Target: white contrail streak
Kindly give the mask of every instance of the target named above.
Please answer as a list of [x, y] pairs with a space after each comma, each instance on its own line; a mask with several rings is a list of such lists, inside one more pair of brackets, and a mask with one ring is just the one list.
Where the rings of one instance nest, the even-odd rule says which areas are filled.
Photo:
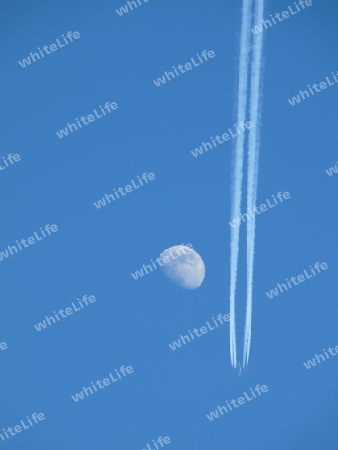
[[[249, 63], [250, 39], [251, 8], [252, 4], [252, 0], [243, 0], [242, 22], [241, 26], [240, 47], [239, 72], [238, 99], [237, 114], [237, 124], [245, 120], [247, 105], [248, 75]], [[240, 226], [231, 229], [230, 260], [230, 354], [232, 366], [237, 367], [236, 333], [235, 310], [235, 299], [237, 279], [237, 274], [239, 250], [239, 240]], [[232, 220], [236, 219], [240, 214], [242, 194], [244, 147], [244, 134], [240, 133], [237, 138], [235, 150], [234, 165], [234, 172], [231, 189], [232, 198], [231, 213]]]
[[[251, 86], [250, 109], [250, 121], [253, 125], [249, 132], [248, 148], [247, 189], [247, 212], [253, 212], [256, 202], [258, 175], [260, 134], [259, 133], [260, 129], [261, 85], [262, 58], [263, 40], [263, 32], [262, 34], [253, 36], [253, 49], [251, 65]], [[255, 212], [247, 220], [247, 298], [245, 328], [243, 355], [243, 369], [248, 364], [250, 351], [251, 339], [252, 313], [253, 281], [255, 242]], [[263, 20], [264, 6], [264, 0], [256, 0], [255, 11], [255, 21], [260, 24]]]

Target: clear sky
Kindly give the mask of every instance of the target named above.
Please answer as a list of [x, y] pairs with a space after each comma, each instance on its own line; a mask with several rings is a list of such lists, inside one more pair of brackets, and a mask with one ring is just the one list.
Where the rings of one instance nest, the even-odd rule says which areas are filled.
[[[234, 125], [241, 12], [241, 1], [205, 1], [150, 0], [120, 16], [116, 11], [125, 4], [123, 0], [54, 2], [12, 0], [1, 6], [0, 27], [2, 40], [0, 165], [4, 157], [9, 165], [0, 171], [1, 213], [0, 251], [36, 234], [41, 239], [0, 261], [1, 279], [0, 340], [9, 347], [1, 351], [1, 386], [0, 431], [17, 425], [35, 412], [44, 414], [46, 419], [0, 443], [9, 449], [110, 449], [141, 450], [161, 436], [170, 438], [172, 450], [258, 449], [262, 450], [337, 449], [337, 355], [307, 370], [303, 363], [338, 343], [336, 279], [337, 269], [337, 174], [330, 176], [324, 171], [337, 163], [337, 83], [292, 107], [287, 100], [337, 71], [337, 6], [330, 0], [313, 0], [313, 5], [264, 31], [264, 89], [258, 205], [282, 191], [291, 194], [289, 199], [257, 217], [257, 228], [252, 347], [248, 371], [240, 378], [230, 368], [228, 322], [174, 351], [168, 345], [195, 328], [229, 311], [229, 268], [231, 140], [195, 158], [190, 152]], [[158, 270], [136, 280], [130, 275], [170, 246], [190, 243], [205, 261], [206, 279], [198, 290], [186, 290], [174, 284]], [[257, 385], [266, 385], [269, 391], [211, 422], [205, 416], [227, 400], [236, 399]], [[328, 264], [328, 269], [270, 300], [266, 294], [287, 278], [296, 277], [316, 262]], [[134, 372], [76, 403], [71, 397], [98, 380], [102, 380], [122, 366], [132, 366]], [[204, 51], [213, 50], [215, 57], [158, 87], [152, 82], [173, 68], [187, 63]], [[85, 295], [94, 295], [96, 301], [38, 332], [33, 326], [60, 309], [64, 310]], [[93, 203], [146, 173], [156, 176], [152, 181], [97, 210]], [[96, 110], [99, 116], [61, 139], [55, 133]], [[268, 2], [265, 17], [286, 11], [293, 1], [277, 0]], [[23, 68], [18, 62], [46, 45], [51, 53]], [[245, 282], [243, 270], [239, 278], [238, 303], [244, 302]], [[100, 106], [116, 102], [119, 107], [103, 116]], [[47, 225], [57, 225], [57, 230], [44, 238], [40, 232]], [[68, 31], [81, 35], [61, 48]], [[12, 164], [6, 159], [8, 154], [19, 154], [21, 159]]]

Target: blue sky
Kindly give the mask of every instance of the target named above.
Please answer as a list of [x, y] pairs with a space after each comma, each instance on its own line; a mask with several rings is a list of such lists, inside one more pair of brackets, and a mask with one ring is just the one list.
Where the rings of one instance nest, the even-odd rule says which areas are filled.
[[[56, 224], [59, 231], [1, 262], [2, 298], [0, 310], [1, 341], [7, 342], [8, 349], [1, 352], [1, 400], [0, 429], [16, 425], [34, 412], [45, 414], [46, 420], [2, 443], [6, 448], [67, 449], [80, 448], [141, 450], [160, 436], [170, 436], [172, 449], [253, 449], [337, 449], [338, 441], [334, 429], [337, 406], [336, 378], [338, 359], [333, 357], [308, 371], [302, 364], [329, 347], [338, 346], [336, 282], [337, 262], [337, 175], [329, 177], [324, 171], [337, 163], [336, 112], [338, 86], [334, 86], [293, 107], [286, 101], [310, 84], [319, 83], [336, 70], [337, 7], [328, 0], [316, 1], [305, 10], [264, 32], [264, 88], [258, 204], [281, 191], [289, 191], [291, 199], [257, 217], [253, 334], [249, 371], [240, 378], [230, 369], [228, 324], [173, 352], [168, 345], [190, 329], [202, 326], [220, 313], [228, 314], [229, 268], [231, 140], [195, 159], [190, 152], [212, 136], [224, 134], [234, 123], [241, 2], [185, 2], [152, 0], [120, 17], [115, 11], [125, 4], [120, 0], [98, 2], [14, 2], [2, 6], [1, 27], [3, 42], [0, 92], [3, 106], [0, 158], [19, 153], [22, 159], [0, 172], [2, 211], [0, 251], [49, 224]], [[179, 288], [158, 271], [136, 281], [130, 275], [170, 246], [190, 242], [206, 263], [206, 279], [198, 290], [190, 291]], [[328, 263], [328, 270], [270, 301], [265, 293], [287, 278], [297, 275], [318, 261]], [[268, 393], [211, 423], [205, 416], [227, 400], [235, 399], [258, 384], [268, 386]], [[92, 203], [144, 173], [154, 172], [156, 180], [98, 211]], [[95, 295], [97, 301], [74, 315], [38, 333], [33, 325], [85, 295]], [[116, 102], [119, 109], [60, 140], [55, 133], [77, 118], [108, 102]], [[133, 366], [133, 374], [76, 404], [71, 396], [122, 366]], [[184, 64], [204, 50], [213, 50], [216, 57], [158, 88], [152, 82], [174, 66]], [[68, 31], [79, 31], [81, 38], [24, 68], [17, 63], [39, 47], [52, 44]], [[265, 16], [286, 10], [292, 2], [278, 0], [268, 2]], [[241, 265], [238, 301], [244, 302], [245, 278]]]

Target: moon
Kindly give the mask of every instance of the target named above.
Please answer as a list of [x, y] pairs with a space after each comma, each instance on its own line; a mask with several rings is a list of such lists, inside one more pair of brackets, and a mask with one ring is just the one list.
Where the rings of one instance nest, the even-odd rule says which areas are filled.
[[200, 287], [205, 277], [205, 265], [200, 255], [193, 249], [184, 245], [176, 245], [165, 250], [160, 254], [163, 264], [161, 268], [166, 276], [181, 287], [192, 290]]

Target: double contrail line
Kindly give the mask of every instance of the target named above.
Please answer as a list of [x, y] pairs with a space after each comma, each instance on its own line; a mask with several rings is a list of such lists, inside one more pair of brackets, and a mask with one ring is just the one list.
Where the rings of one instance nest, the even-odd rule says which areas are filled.
[[[243, 7], [240, 42], [239, 76], [238, 95], [237, 118], [237, 124], [246, 119], [249, 63], [250, 35], [251, 14], [252, 0], [243, 0]], [[231, 228], [230, 261], [230, 350], [231, 364], [235, 369], [237, 366], [236, 326], [235, 313], [235, 299], [237, 279], [237, 274], [239, 250], [239, 241], [240, 227]], [[243, 168], [244, 156], [244, 134], [239, 134], [237, 138], [235, 149], [235, 154], [234, 169], [231, 189], [232, 201], [232, 207], [231, 214], [232, 220], [240, 216], [242, 194]]]
[[[261, 82], [263, 35], [251, 36], [250, 31], [252, 16], [253, 0], [243, 0], [242, 18], [240, 44], [239, 75], [237, 113], [238, 124], [245, 120], [248, 107], [249, 75], [249, 68], [251, 69], [250, 80], [250, 102], [249, 113], [252, 126], [249, 132], [248, 145], [247, 176], [247, 211], [253, 210], [256, 203], [259, 157], [259, 142]], [[243, 369], [248, 365], [251, 341], [252, 305], [254, 259], [255, 243], [255, 214], [253, 218], [247, 221], [247, 297], [242, 365]], [[235, 307], [240, 237], [240, 226], [231, 229], [230, 258], [230, 357], [233, 368], [237, 368], [236, 320]], [[234, 164], [231, 191], [232, 198], [231, 213], [232, 220], [240, 215], [242, 199], [242, 194], [245, 135], [240, 133], [237, 138], [234, 155]], [[254, 13], [256, 21], [263, 19], [264, 5], [264, 0], [255, 0]]]

